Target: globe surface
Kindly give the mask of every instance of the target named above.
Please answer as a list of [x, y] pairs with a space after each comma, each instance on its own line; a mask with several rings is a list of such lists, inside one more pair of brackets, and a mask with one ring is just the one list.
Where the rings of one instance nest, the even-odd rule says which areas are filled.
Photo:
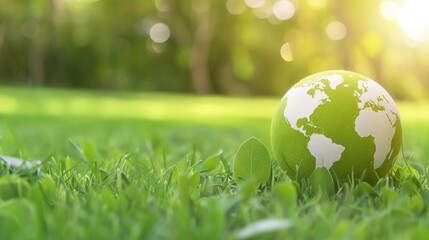
[[293, 86], [283, 97], [273, 117], [271, 128], [271, 141], [275, 157], [280, 165], [292, 179], [309, 177], [316, 167], [324, 167], [328, 169], [336, 180], [345, 181], [352, 179], [362, 179], [368, 182], [373, 183], [388, 173], [392, 167], [402, 145], [402, 132], [399, 111], [391, 96], [376, 82], [362, 75], [353, 72], [336, 70], [318, 73], [305, 78]]

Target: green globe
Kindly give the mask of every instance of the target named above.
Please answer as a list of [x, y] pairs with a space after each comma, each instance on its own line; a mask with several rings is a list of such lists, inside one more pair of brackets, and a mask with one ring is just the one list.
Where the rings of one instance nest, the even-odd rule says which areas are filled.
[[385, 176], [391, 169], [402, 145], [402, 130], [398, 108], [389, 94], [376, 82], [362, 75], [348, 71], [333, 70], [318, 73], [305, 78], [293, 86], [283, 97], [273, 116], [271, 128], [271, 141], [274, 154], [279, 164], [287, 173], [290, 178], [296, 179], [308, 178], [316, 168], [323, 167], [327, 168], [335, 179], [341, 182], [351, 179], [362, 179], [370, 183], [374, 183], [381, 177]]

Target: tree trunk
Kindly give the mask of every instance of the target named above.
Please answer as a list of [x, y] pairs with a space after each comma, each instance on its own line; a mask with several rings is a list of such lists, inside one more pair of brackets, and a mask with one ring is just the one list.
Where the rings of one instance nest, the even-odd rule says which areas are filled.
[[200, 12], [196, 13], [196, 19], [197, 23], [191, 55], [190, 68], [192, 80], [195, 90], [199, 94], [205, 94], [209, 93], [213, 91], [213, 87], [210, 78], [208, 58], [209, 58], [209, 53], [211, 38], [210, 14], [208, 10], [207, 12]]
[[29, 66], [29, 84], [34, 85], [40, 86], [45, 84], [46, 77], [45, 74], [45, 62], [48, 49], [53, 46], [55, 39], [55, 29], [57, 20], [57, 16], [60, 0], [51, 0], [50, 3], [49, 16], [46, 16], [46, 19], [44, 19], [44, 23], [46, 23], [47, 29], [48, 34], [43, 36], [39, 36], [32, 40], [33, 42], [32, 48], [30, 50], [28, 62]]
[[41, 46], [38, 46], [34, 43], [30, 50], [28, 62], [29, 66], [29, 81], [30, 85], [34, 85], [38, 86], [43, 85], [45, 75], [44, 66], [44, 58], [43, 53], [44, 51]]
[[[213, 91], [213, 86], [210, 77], [208, 62], [210, 45], [212, 36], [211, 25], [210, 4], [207, 2], [201, 4], [207, 4], [208, 8], [203, 11], [194, 11], [195, 29], [188, 25], [180, 12], [178, 0], [168, 0], [169, 8], [169, 14], [165, 16], [168, 19], [169, 25], [172, 31], [172, 35], [179, 46], [184, 49], [190, 49], [191, 53], [189, 60], [189, 69], [192, 86], [194, 91], [199, 94], [205, 94]], [[206, 0], [197, 0], [199, 1], [208, 1]]]
[[0, 49], [2, 48], [6, 34], [6, 27], [2, 24], [0, 24]]

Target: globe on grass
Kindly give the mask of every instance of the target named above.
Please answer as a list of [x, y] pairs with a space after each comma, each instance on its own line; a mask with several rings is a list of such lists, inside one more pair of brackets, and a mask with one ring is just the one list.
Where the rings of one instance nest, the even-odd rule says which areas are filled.
[[362, 75], [353, 72], [337, 70], [331, 70], [314, 74], [303, 79], [292, 87], [283, 97], [274, 114], [271, 127], [271, 141], [274, 154], [279, 164], [287, 173], [290, 178], [295, 179], [309, 178], [316, 168], [326, 167], [334, 179], [342, 182], [354, 179], [362, 179], [370, 183], [374, 183], [381, 177], [385, 176], [391, 169], [402, 145], [402, 128], [398, 109], [391, 96], [376, 82]]

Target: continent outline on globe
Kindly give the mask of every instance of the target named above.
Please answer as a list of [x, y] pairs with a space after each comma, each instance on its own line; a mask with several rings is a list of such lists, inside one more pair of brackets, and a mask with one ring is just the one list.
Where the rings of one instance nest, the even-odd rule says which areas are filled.
[[390, 171], [402, 145], [402, 130], [399, 111], [390, 95], [376, 82], [362, 75], [347, 71], [333, 70], [315, 74], [303, 79], [292, 87], [283, 97], [274, 115], [271, 130], [271, 139], [274, 154], [280, 165], [287, 172], [290, 177], [308, 177], [316, 167], [326, 167], [338, 179], [362, 178], [369, 182], [373, 182]]

